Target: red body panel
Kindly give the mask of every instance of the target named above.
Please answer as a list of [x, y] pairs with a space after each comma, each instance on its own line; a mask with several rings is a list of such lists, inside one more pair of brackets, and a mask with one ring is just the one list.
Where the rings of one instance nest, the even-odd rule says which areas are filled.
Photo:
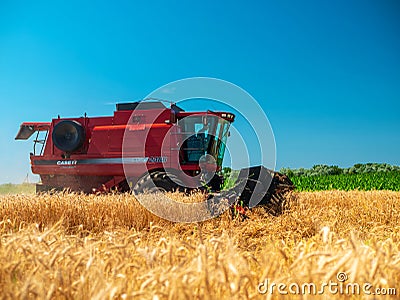
[[[199, 164], [180, 164], [179, 149], [181, 136], [179, 127], [176, 123], [177, 116], [187, 116], [195, 114], [211, 114], [219, 116], [223, 113], [200, 112], [195, 113], [177, 112], [168, 107], [164, 109], [153, 109], [136, 111], [128, 110], [115, 111], [113, 116], [101, 117], [88, 117], [61, 119], [53, 119], [51, 123], [22, 123], [32, 126], [36, 126], [37, 130], [49, 130], [48, 135], [42, 155], [31, 155], [32, 172], [41, 176], [42, 185], [59, 189], [68, 188], [72, 190], [89, 192], [96, 189], [109, 188], [113, 187], [126, 188], [125, 176], [138, 180], [144, 174], [153, 170], [182, 170], [187, 174], [192, 176], [201, 170]], [[60, 122], [66, 120], [76, 121], [84, 127], [85, 140], [79, 149], [70, 153], [66, 153], [55, 146], [52, 137], [54, 127]], [[215, 169], [215, 165], [209, 167]]]

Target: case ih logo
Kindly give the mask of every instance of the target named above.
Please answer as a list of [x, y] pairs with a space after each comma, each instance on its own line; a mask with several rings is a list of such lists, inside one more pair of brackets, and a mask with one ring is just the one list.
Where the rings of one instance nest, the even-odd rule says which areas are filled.
[[58, 160], [56, 164], [60, 166], [72, 166], [77, 164], [77, 160]]

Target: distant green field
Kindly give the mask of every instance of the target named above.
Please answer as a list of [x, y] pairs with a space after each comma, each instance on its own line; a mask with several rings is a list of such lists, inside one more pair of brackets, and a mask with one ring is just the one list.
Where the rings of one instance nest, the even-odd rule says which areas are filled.
[[30, 194], [35, 193], [35, 184], [29, 183], [17, 184], [13, 184], [10, 183], [6, 184], [1, 184], [0, 187], [0, 194], [21, 194], [19, 193]]
[[297, 191], [311, 191], [334, 190], [343, 190], [347, 191], [352, 190], [385, 190], [400, 191], [400, 172], [396, 171], [390, 172], [382, 172], [368, 173], [350, 174], [328, 175], [302, 176], [289, 176], [295, 185]]

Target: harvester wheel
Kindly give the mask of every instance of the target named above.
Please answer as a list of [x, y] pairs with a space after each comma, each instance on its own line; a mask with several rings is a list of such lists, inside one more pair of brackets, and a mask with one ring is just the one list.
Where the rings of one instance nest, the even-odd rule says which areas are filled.
[[133, 190], [137, 193], [146, 193], [165, 192], [184, 191], [184, 185], [181, 180], [178, 179], [178, 177], [170, 173], [163, 171], [157, 171], [146, 175], [139, 180], [136, 184]]

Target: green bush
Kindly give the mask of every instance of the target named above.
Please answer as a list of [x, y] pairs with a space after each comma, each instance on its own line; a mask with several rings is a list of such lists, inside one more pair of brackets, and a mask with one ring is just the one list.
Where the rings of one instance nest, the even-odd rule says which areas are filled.
[[400, 171], [400, 167], [391, 165], [384, 163], [368, 163], [364, 164], [356, 164], [349, 168], [341, 168], [337, 166], [319, 165], [315, 165], [310, 169], [298, 168], [300, 169], [281, 168], [280, 172], [285, 174], [290, 177], [295, 176], [311, 176], [328, 175], [351, 174], [359, 174], [368, 173]]

